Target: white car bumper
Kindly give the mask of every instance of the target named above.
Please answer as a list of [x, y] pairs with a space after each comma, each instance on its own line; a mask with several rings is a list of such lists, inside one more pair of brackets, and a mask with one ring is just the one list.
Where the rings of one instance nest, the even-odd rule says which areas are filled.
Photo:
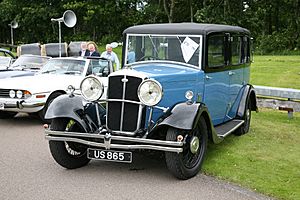
[[18, 112], [33, 113], [42, 110], [46, 102], [46, 98], [44, 99], [31, 99], [33, 98], [25, 99], [16, 99], [4, 98], [0, 98], [0, 111], [7, 111]]

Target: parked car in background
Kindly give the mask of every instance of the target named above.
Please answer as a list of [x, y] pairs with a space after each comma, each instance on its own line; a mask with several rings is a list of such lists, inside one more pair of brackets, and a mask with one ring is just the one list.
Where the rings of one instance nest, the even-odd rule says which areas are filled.
[[16, 59], [16, 56], [10, 51], [6, 49], [0, 48], [0, 56], [9, 57], [13, 59]]
[[[174, 176], [180, 179], [187, 179], [196, 175], [201, 168], [207, 149], [208, 140], [218, 144], [227, 136], [231, 134], [242, 135], [249, 131], [251, 111], [256, 110], [256, 97], [253, 87], [249, 84], [250, 62], [250, 32], [242, 27], [211, 24], [181, 23], [172, 23], [168, 24], [153, 24], [134, 26], [124, 30], [123, 69], [110, 74], [108, 78], [107, 99], [103, 102], [101, 98], [104, 84], [95, 77], [91, 76], [84, 79], [81, 84], [82, 95], [89, 103], [85, 106], [81, 104], [80, 97], [64, 95], [54, 100], [46, 114], [46, 119], [53, 119], [50, 128], [45, 130], [51, 153], [56, 162], [66, 168], [71, 169], [85, 166], [91, 159], [131, 163], [133, 158], [132, 150], [153, 150], [165, 152], [165, 156], [167, 167]], [[105, 108], [102, 103], [106, 104]]]
[[16, 59], [8, 68], [0, 71], [0, 79], [3, 78], [14, 77], [27, 76], [31, 76], [37, 73], [46, 63], [46, 62], [51, 58], [46, 56], [30, 55], [22, 55]]
[[21, 112], [25, 113], [38, 114], [41, 119], [44, 120], [44, 115], [50, 104], [55, 98], [65, 93], [69, 85], [73, 85], [79, 92], [79, 87], [82, 80], [86, 75], [94, 74], [95, 76], [99, 76], [106, 87], [107, 87], [107, 77], [112, 71], [112, 65], [110, 60], [99, 58], [74, 58], [64, 57], [62, 58], [51, 58], [39, 73], [34, 76], [18, 77], [12, 78], [0, 79], [0, 118], [4, 118], [13, 117], [16, 113]]
[[0, 56], [0, 72], [3, 70], [7, 70], [10, 66], [13, 61], [11, 57]]

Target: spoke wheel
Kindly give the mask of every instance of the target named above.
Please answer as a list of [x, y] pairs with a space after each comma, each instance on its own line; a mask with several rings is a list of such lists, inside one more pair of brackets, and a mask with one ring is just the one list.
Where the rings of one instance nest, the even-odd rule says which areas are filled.
[[[60, 165], [68, 169], [73, 169], [81, 167], [86, 165], [89, 163], [90, 159], [87, 158], [87, 148], [84, 146], [80, 144], [72, 142], [54, 141], [49, 141], [49, 145], [50, 151], [55, 161]], [[58, 119], [53, 119], [51, 124], [50, 129], [56, 131], [82, 132], [84, 130], [75, 122], [67, 118], [56, 118]]]
[[166, 157], [166, 163], [168, 168], [173, 175], [179, 179], [188, 179], [196, 175], [200, 171], [204, 158], [207, 149], [208, 135], [207, 126], [205, 121], [203, 117], [201, 117], [197, 128], [191, 131], [186, 131], [174, 128], [168, 128], [166, 139], [170, 141], [176, 141], [178, 135], [184, 136], [186, 141], [183, 147], [183, 152], [179, 153], [167, 152], [165, 153]]

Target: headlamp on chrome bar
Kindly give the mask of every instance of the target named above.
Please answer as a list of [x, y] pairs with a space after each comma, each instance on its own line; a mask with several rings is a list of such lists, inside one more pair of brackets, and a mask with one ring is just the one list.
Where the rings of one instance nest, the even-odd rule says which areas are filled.
[[104, 90], [104, 86], [103, 84], [97, 77], [93, 76], [87, 76], [87, 77], [83, 79], [80, 85], [80, 90], [82, 95], [86, 100], [91, 101], [95, 101], [99, 99], [100, 99], [103, 94]]
[[155, 81], [156, 80], [146, 79], [148, 80], [144, 80], [140, 85], [138, 89], [138, 96], [141, 102], [146, 105], [149, 106], [153, 106], [158, 104], [162, 98], [163, 93], [162, 88], [162, 87], [159, 82]]

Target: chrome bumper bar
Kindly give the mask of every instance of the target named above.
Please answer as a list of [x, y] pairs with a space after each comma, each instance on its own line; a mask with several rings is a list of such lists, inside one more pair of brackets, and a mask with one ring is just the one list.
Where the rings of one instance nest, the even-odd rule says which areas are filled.
[[43, 106], [46, 104], [44, 103], [27, 103], [23, 101], [18, 101], [14, 103], [2, 103], [4, 104], [4, 108], [16, 108], [20, 109], [27, 108], [33, 108]]
[[[45, 138], [48, 140], [57, 141], [74, 142], [86, 145], [100, 148], [111, 149], [122, 149], [127, 150], [142, 149], [153, 150], [173, 152], [179, 153], [183, 151], [183, 142], [169, 141], [138, 138], [119, 136], [115, 136], [108, 134], [102, 135], [104, 134], [98, 134], [78, 133], [74, 132], [54, 131], [45, 128]], [[115, 143], [116, 141], [127, 142], [134, 142], [140, 144], [125, 145], [127, 144], [119, 144]], [[103, 139], [103, 142], [98, 142], [87, 140], [88, 138], [93, 139]]]

